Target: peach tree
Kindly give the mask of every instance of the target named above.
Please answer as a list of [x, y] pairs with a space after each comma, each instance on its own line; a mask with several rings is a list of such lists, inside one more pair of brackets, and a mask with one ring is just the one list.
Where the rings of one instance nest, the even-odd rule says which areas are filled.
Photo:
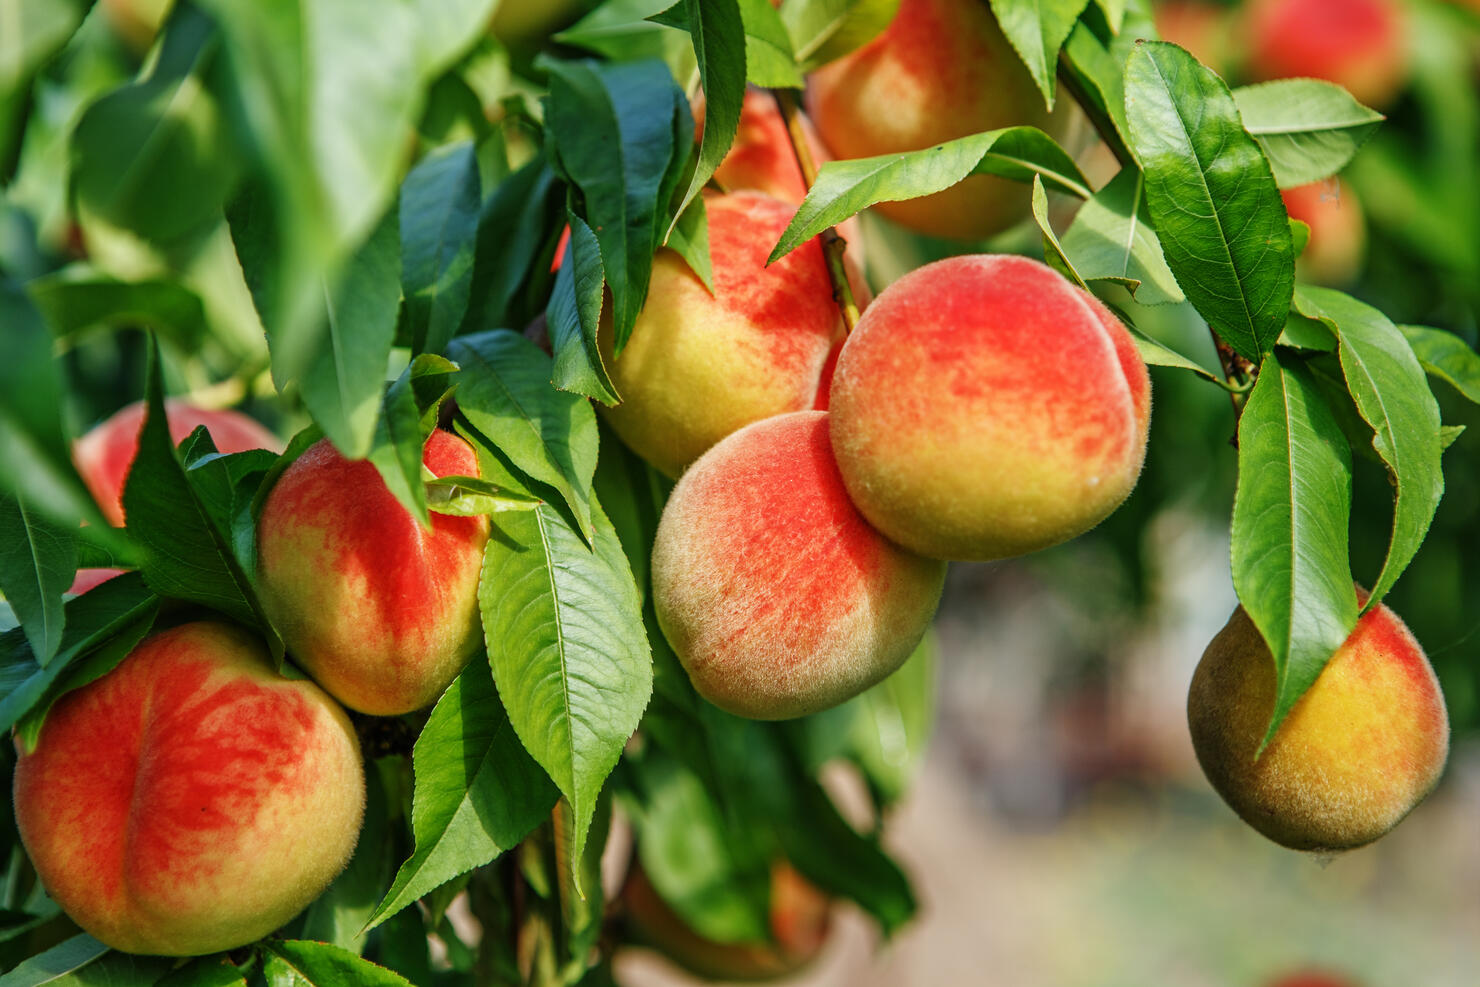
[[[1147, 473], [1106, 537], [1139, 539], [1150, 509], [1195, 489], [1182, 449], [1232, 477], [1231, 584], [1274, 665], [1275, 697], [1258, 725], [1268, 743], [1366, 612], [1378, 606], [1421, 550], [1445, 491], [1441, 459], [1462, 428], [1444, 426], [1432, 376], [1449, 408], [1480, 399], [1480, 358], [1458, 330], [1473, 332], [1480, 212], [1472, 180], [1476, 101], [1425, 75], [1404, 135], [1333, 82], [1293, 78], [1234, 87], [1183, 49], [1158, 39], [1147, 0], [636, 0], [542, 5], [514, 0], [0, 0], [0, 587], [8, 608], [0, 649], [0, 722], [15, 740], [0, 756], [7, 776], [48, 744], [48, 727], [160, 632], [202, 618], [244, 627], [283, 676], [315, 679], [351, 709], [367, 781], [363, 824], [349, 863], [287, 924], [206, 956], [140, 956], [66, 906], [29, 837], [49, 823], [28, 809], [1, 818], [0, 984], [604, 984], [622, 944], [648, 940], [704, 975], [778, 975], [807, 962], [826, 936], [828, 901], [852, 902], [888, 937], [917, 911], [910, 881], [881, 838], [930, 734], [935, 655], [926, 623], [945, 564], [924, 571], [884, 662], [824, 701], [751, 720], [717, 707], [681, 653], [658, 586], [694, 589], [692, 555], [652, 552], [674, 480], [702, 452], [749, 422], [825, 406], [836, 352], [868, 306], [854, 217], [869, 210], [870, 243], [906, 242], [912, 263], [980, 250], [1035, 256], [1086, 327], [1073, 341], [1035, 341], [1085, 377], [1065, 379], [1073, 395], [1156, 368]], [[1372, 299], [1296, 279], [1296, 259], [1317, 231], [1290, 216], [1280, 191], [1331, 179], [1362, 150], [1369, 182], [1394, 176], [1428, 231], [1402, 248], [1448, 282], [1428, 308], [1384, 289], [1380, 301], [1438, 325], [1396, 324]], [[934, 17], [955, 43], [989, 36], [996, 82], [981, 82], [971, 48], [959, 65], [910, 51], [930, 126], [898, 148], [870, 128], [906, 116], [863, 79]], [[178, 428], [167, 394], [211, 410], [236, 407], [273, 425], [282, 447], [229, 446], [216, 419]], [[78, 441], [94, 422], [137, 400], [143, 407], [116, 441], [110, 502]], [[780, 381], [781, 370], [739, 361], [776, 332], [793, 332], [790, 389], [726, 420], [729, 404]], [[869, 820], [843, 813], [819, 772], [841, 760], [863, 784]], [[333, 663], [374, 652], [390, 700], [362, 699]], [[173, 799], [98, 816], [128, 866], [134, 816], [194, 803]], [[1188, 436], [1183, 407], [1193, 389], [1227, 396], [1209, 431]], [[782, 463], [762, 490], [790, 511], [803, 496], [803, 469]], [[806, 618], [875, 619], [861, 601], [836, 593]], [[752, 583], [787, 581], [787, 558], [741, 556]], [[1467, 13], [1423, 3], [1428, 31], [1475, 29]], [[754, 187], [780, 198], [735, 220], [730, 192]], [[744, 311], [736, 342], [686, 335]], [[1461, 150], [1431, 166], [1407, 156], [1422, 141]], [[1146, 443], [1144, 407], [1126, 397], [1122, 424]], [[1201, 340], [1165, 330], [1170, 310], [1196, 318]], [[1377, 528], [1382, 550], [1354, 553], [1349, 532]], [[969, 485], [1014, 482], [963, 459]], [[853, 380], [848, 401], [867, 408], [879, 390]], [[249, 873], [222, 900], [263, 894]], [[1453, 76], [1466, 55], [1459, 43], [1440, 52]], [[928, 235], [882, 226], [874, 210]], [[697, 345], [690, 367], [663, 362]]]

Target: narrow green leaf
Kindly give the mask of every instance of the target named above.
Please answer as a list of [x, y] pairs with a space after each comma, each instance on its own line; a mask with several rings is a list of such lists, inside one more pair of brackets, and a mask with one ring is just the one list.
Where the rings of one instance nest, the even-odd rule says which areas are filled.
[[1080, 288], [1087, 290], [1087, 285], [1065, 253], [1057, 235], [1053, 230], [1049, 217], [1047, 195], [1039, 175], [1033, 176], [1031, 207], [1033, 216], [1042, 234], [1045, 262]]
[[153, 329], [184, 352], [194, 352], [208, 335], [205, 311], [199, 296], [176, 280], [121, 281], [89, 271], [63, 270], [27, 283], [27, 292], [58, 339], [68, 340], [96, 327], [145, 327]]
[[451, 475], [429, 478], [425, 482], [428, 503], [437, 513], [455, 516], [477, 516], [510, 511], [531, 510], [542, 501], [530, 495], [498, 485], [480, 477]]
[[1062, 248], [1086, 280], [1111, 280], [1124, 284], [1139, 303], [1150, 306], [1184, 301], [1183, 293], [1167, 264], [1146, 204], [1143, 178], [1138, 168], [1126, 167], [1082, 205], [1062, 237]]
[[480, 590], [480, 607], [494, 681], [519, 739], [564, 795], [574, 814], [571, 859], [579, 860], [603, 782], [641, 718], [652, 689], [652, 666], [638, 593], [616, 532], [597, 504], [593, 504], [594, 541], [589, 548], [552, 508], [498, 516], [486, 550]]
[[40, 664], [46, 666], [59, 647], [65, 622], [63, 595], [71, 584], [76, 568], [75, 539], [70, 529], [62, 528], [23, 501], [0, 492], [0, 593], [11, 606]]
[[1415, 555], [1428, 530], [1443, 493], [1439, 409], [1418, 360], [1403, 335], [1383, 313], [1336, 290], [1301, 285], [1295, 293], [1295, 308], [1307, 317], [1321, 320], [1337, 337], [1341, 365], [1349, 391], [1362, 418], [1375, 430], [1371, 445], [1388, 468], [1395, 490], [1394, 521], [1386, 558], [1364, 610], [1379, 603]]
[[1235, 104], [1222, 80], [1179, 47], [1163, 42], [1146, 42], [1134, 49], [1127, 64], [1125, 105], [1133, 145], [1144, 172], [1147, 204], [1169, 266], [1188, 299], [1237, 353], [1256, 363], [1272, 348], [1285, 322], [1293, 290], [1293, 249], [1287, 217], [1270, 169], [1257, 143], [1245, 132]]
[[1447, 382], [1469, 401], [1480, 405], [1480, 355], [1460, 337], [1444, 330], [1412, 325], [1398, 326], [1427, 373]]
[[1268, 159], [1280, 188], [1289, 188], [1325, 179], [1341, 171], [1384, 119], [1383, 115], [1358, 103], [1343, 87], [1319, 79], [1285, 79], [1234, 89], [1232, 94], [1247, 132], [1256, 138]]
[[1029, 184], [1039, 175], [1047, 185], [1085, 199], [1091, 195], [1086, 180], [1072, 159], [1051, 137], [1034, 127], [1019, 126], [977, 134], [943, 143], [925, 150], [826, 163], [767, 262], [775, 261], [830, 226], [834, 226], [874, 203], [914, 198], [943, 190], [974, 174], [992, 174]]
[[1088, 0], [991, 0], [991, 8], [1003, 32], [1029, 72], [1043, 96], [1048, 109], [1053, 109], [1058, 54], [1086, 5]]
[[0, 978], [0, 987], [39, 987], [45, 985], [58, 986], [77, 983], [73, 975], [109, 952], [109, 947], [85, 934], [78, 934], [36, 956], [31, 957]]
[[339, 947], [323, 943], [295, 940], [266, 940], [259, 946], [265, 961], [264, 968], [273, 987], [285, 984], [294, 987], [341, 987], [352, 984], [356, 987], [414, 987], [405, 978]]
[[546, 161], [538, 157], [503, 180], [487, 197], [479, 214], [470, 296], [464, 326], [465, 331], [480, 331], [500, 327], [523, 326], [534, 313], [526, 312], [520, 287], [541, 280], [547, 273], [538, 269], [547, 247], [558, 232], [565, 213], [564, 190]]
[[797, 67], [790, 37], [772, 0], [739, 0], [740, 13], [744, 23], [745, 37], [744, 61], [746, 78], [752, 84], [763, 87], [802, 89], [805, 81]]
[[1149, 365], [1160, 366], [1188, 370], [1204, 378], [1222, 384], [1222, 378], [1191, 359], [1175, 351], [1146, 335], [1133, 325], [1124, 323], [1131, 336], [1141, 360]]
[[703, 197], [694, 199], [680, 217], [670, 234], [666, 246], [678, 253], [711, 293], [714, 289], [712, 261], [709, 245], [707, 214]]
[[1324, 404], [1307, 369], [1276, 351], [1265, 359], [1239, 423], [1239, 470], [1232, 524], [1232, 566], [1234, 587], [1243, 606], [1270, 647], [1276, 669], [1276, 699], [1265, 742], [1274, 736], [1281, 722], [1355, 626], [1357, 605], [1348, 559], [1348, 526], [1351, 502], [1351, 464], [1349, 447], [1331, 410]]
[[434, 150], [410, 172], [403, 183], [399, 214], [403, 289], [406, 301], [406, 317], [411, 333], [413, 354], [442, 352], [461, 324], [467, 309], [474, 263], [473, 256], [481, 197], [479, 172], [473, 143], [467, 141]]
[[576, 394], [557, 390], [551, 385], [551, 361], [532, 343], [514, 332], [496, 331], [457, 338], [448, 353], [462, 368], [458, 374], [458, 408], [468, 421], [529, 477], [553, 487], [567, 503], [586, 538], [592, 537], [591, 485], [596, 463], [598, 440], [594, 413], [588, 401]]
[[1111, 30], [1118, 33], [1121, 29], [1126, 13], [1128, 0], [1095, 0], [1096, 4], [1102, 11]]
[[546, 310], [547, 327], [554, 353], [552, 381], [555, 387], [593, 398], [611, 406], [620, 400], [603, 361], [598, 342], [598, 332], [603, 304], [605, 274], [596, 235], [584, 221], [570, 212], [568, 216], [571, 238], [567, 254], [556, 276], [555, 285]]
[[415, 357], [386, 391], [368, 458], [374, 464], [388, 488], [424, 527], [430, 524], [423, 478], [423, 451], [425, 442], [436, 424], [436, 412], [452, 385], [452, 376], [459, 368], [446, 358], [425, 352]]
[[781, 6], [781, 18], [792, 39], [792, 48], [800, 62], [801, 71], [807, 72], [847, 54], [870, 42], [889, 26], [900, 6], [900, 0], [793, 0]]
[[515, 845], [548, 815], [558, 796], [553, 784], [522, 746], [501, 703], [486, 662], [473, 661], [438, 700], [412, 751], [415, 777], [412, 818], [416, 847], [366, 924], [367, 930], [456, 876], [487, 863]]

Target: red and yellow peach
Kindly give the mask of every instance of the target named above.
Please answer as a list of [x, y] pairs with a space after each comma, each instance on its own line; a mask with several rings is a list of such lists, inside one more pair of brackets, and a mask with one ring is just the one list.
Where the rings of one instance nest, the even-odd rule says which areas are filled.
[[21, 837], [47, 892], [85, 932], [125, 952], [171, 955], [206, 954], [243, 945], [274, 931], [322, 893], [348, 860], [357, 839], [365, 797], [359, 745], [344, 712], [312, 682], [278, 675], [263, 643], [242, 628], [201, 621], [152, 634], [109, 674], [60, 698], [45, 720], [35, 751], [18, 757], [14, 780], [16, 818]]

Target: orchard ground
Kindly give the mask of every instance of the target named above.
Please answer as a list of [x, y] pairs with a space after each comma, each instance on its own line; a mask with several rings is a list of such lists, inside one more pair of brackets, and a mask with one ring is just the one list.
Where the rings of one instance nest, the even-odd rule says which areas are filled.
[[[1210, 789], [1198, 769], [1185, 726], [1186, 685], [1207, 641], [1224, 623], [1235, 599], [1227, 581], [1227, 532], [1166, 514], [1157, 537], [1162, 598], [1142, 625], [1106, 655], [1110, 678], [1083, 680], [1073, 660], [1119, 636], [1087, 615], [1071, 587], [1055, 586], [1031, 563], [953, 565], [937, 625], [941, 654], [938, 726], [916, 784], [888, 825], [885, 841], [915, 880], [922, 912], [891, 944], [882, 944], [857, 911], [841, 910], [833, 939], [808, 973], [783, 982], [800, 987], [909, 987], [938, 984], [1034, 987], [1262, 987], [1277, 975], [1309, 967], [1349, 973], [1359, 987], [1471, 987], [1480, 960], [1480, 843], [1473, 838], [1480, 809], [1480, 745], [1459, 741], [1439, 789], [1387, 838], [1329, 861], [1279, 848], [1242, 823]], [[629, 949], [617, 964], [621, 983], [659, 987], [695, 983], [652, 954]], [[1083, 551], [1072, 544], [1059, 550], [1067, 557]]]

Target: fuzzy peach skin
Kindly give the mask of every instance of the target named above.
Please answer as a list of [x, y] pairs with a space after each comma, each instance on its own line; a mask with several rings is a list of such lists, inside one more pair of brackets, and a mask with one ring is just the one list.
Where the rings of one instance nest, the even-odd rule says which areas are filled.
[[1008, 254], [950, 257], [915, 270], [881, 292], [842, 348], [830, 395], [833, 449], [849, 493], [864, 516], [885, 535], [916, 553], [941, 559], [986, 560], [1021, 554], [1062, 542], [1092, 527], [1114, 510], [1132, 490], [1144, 459], [1149, 413], [1149, 379], [1128, 332], [1102, 304], [1038, 261]]
[[[1052, 118], [1025, 67], [1001, 32], [987, 4], [978, 0], [903, 0], [891, 25], [870, 44], [815, 71], [810, 78], [807, 92], [809, 112], [825, 144], [838, 158], [851, 159], [925, 149], [949, 140], [1013, 125], [1032, 125], [1058, 136], [1067, 120], [1069, 100], [1061, 93]], [[975, 176], [930, 197], [875, 205], [873, 209], [910, 229], [940, 237], [974, 241], [1001, 232], [1027, 216], [1031, 197], [1026, 186], [993, 176]]]
[[680, 967], [699, 977], [711, 980], [763, 981], [789, 976], [807, 967], [820, 953], [831, 927], [831, 901], [785, 861], [778, 861], [771, 867], [770, 941], [717, 942], [704, 937], [687, 924], [658, 893], [640, 865], [632, 867], [620, 896], [623, 913], [637, 941], [658, 951]]
[[1342, 85], [1362, 103], [1379, 108], [1391, 103], [1406, 82], [1409, 67], [1404, 10], [1396, 0], [1252, 0], [1243, 10], [1248, 75], [1259, 81], [1302, 76], [1323, 79]]
[[279, 676], [262, 641], [242, 628], [218, 622], [195, 622], [150, 635], [111, 673], [63, 697], [48, 715], [35, 752], [19, 756], [14, 777], [15, 811], [21, 838], [49, 895], [90, 935], [125, 952], [171, 955], [206, 954], [243, 945], [274, 931], [321, 894], [349, 859], [358, 837], [364, 802], [364, 780], [357, 738], [344, 712], [312, 682]]
[[716, 445], [684, 474], [663, 510], [652, 554], [653, 593], [658, 622], [701, 696], [733, 714], [758, 719], [786, 719], [835, 706], [887, 676], [903, 663], [928, 628], [943, 588], [945, 565], [901, 550], [870, 527], [849, 500], [831, 452], [826, 412], [809, 411], [781, 415], [747, 426]]
[[1382, 603], [1359, 620], [1355, 629], [1289, 714], [1262, 755], [1255, 757], [1273, 710], [1275, 694], [1274, 663], [1266, 644], [1241, 607], [1207, 647], [1194, 675], [1188, 698], [1188, 718], [1194, 750], [1206, 776], [1225, 801], [1251, 826], [1275, 842], [1294, 849], [1330, 852], [1363, 846], [1388, 832], [1431, 791], [1440, 777], [1448, 752], [1448, 719], [1440, 687], [1422, 649], [1398, 616]]
[[[144, 423], [145, 407], [144, 402], [136, 402], [123, 408], [88, 431], [73, 445], [73, 459], [79, 474], [97, 502], [105, 518], [116, 527], [125, 524], [122, 494], [129, 470], [138, 451], [139, 437]], [[219, 453], [233, 453], [262, 448], [279, 453], [283, 446], [278, 438], [252, 419], [236, 411], [203, 409], [178, 399], [166, 399], [166, 415], [172, 440], [178, 444], [200, 426], [206, 426]]]
[[[375, 467], [367, 461], [346, 461], [326, 439], [310, 447], [282, 475], [265, 500], [258, 523], [258, 589], [266, 613], [282, 635], [291, 656], [329, 692], [350, 708], [374, 715], [396, 715], [425, 707], [435, 701], [483, 643], [476, 600], [483, 548], [488, 536], [488, 518], [432, 514], [430, 531], [423, 528], [386, 487]], [[432, 432], [424, 448], [423, 463], [436, 476], [478, 476], [477, 455], [463, 439], [441, 430]]]
[[1361, 204], [1353, 189], [1343, 181], [1335, 179], [1282, 190], [1281, 194], [1290, 217], [1306, 223], [1310, 229], [1310, 239], [1304, 251], [1297, 260], [1297, 272], [1304, 279], [1321, 284], [1339, 286], [1350, 284], [1359, 275], [1365, 255], [1366, 231]]
[[599, 338], [604, 359], [622, 402], [613, 408], [599, 407], [606, 420], [630, 448], [669, 477], [676, 477], [713, 444], [745, 425], [772, 415], [815, 407], [829, 354], [842, 339], [842, 324], [819, 243], [815, 238], [769, 266], [764, 262], [794, 213], [794, 206], [757, 192], [742, 191], [706, 198], [714, 287], [712, 295], [676, 252], [665, 248], [656, 253], [647, 300], [621, 356], [613, 357], [613, 335], [605, 312]]

